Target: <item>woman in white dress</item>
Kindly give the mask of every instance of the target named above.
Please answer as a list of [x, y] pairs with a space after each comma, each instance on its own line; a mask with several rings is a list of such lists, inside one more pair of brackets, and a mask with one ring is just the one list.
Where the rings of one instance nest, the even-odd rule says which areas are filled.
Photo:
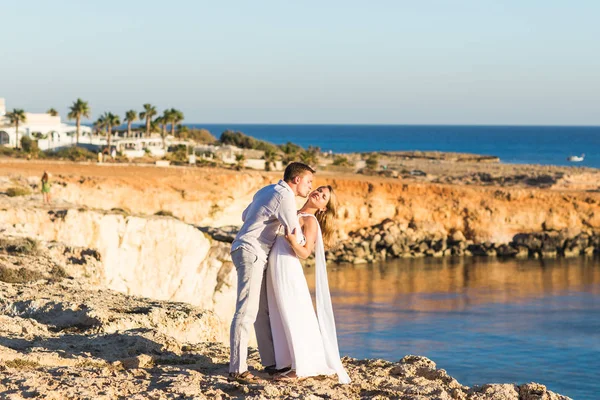
[[[331, 186], [321, 186], [310, 194], [306, 203], [299, 211], [299, 219], [306, 241], [304, 245], [299, 245], [296, 241], [301, 232], [291, 232], [286, 235], [280, 234], [277, 238], [269, 256], [267, 279], [267, 290], [270, 318], [277, 369], [291, 369], [275, 377], [277, 379], [288, 379], [337, 374], [340, 383], [350, 383], [350, 379], [340, 360], [336, 331], [327, 278], [326, 265], [323, 242], [330, 242], [333, 232], [333, 219], [336, 214], [337, 201]], [[311, 255], [315, 251], [317, 315], [315, 312], [310, 294], [299, 258], [304, 259]]]

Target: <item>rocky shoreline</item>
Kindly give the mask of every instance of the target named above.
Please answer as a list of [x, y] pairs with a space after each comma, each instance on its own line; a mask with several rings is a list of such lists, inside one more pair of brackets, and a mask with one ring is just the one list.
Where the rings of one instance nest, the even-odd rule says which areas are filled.
[[469, 400], [492, 399], [521, 400], [565, 400], [569, 398], [549, 391], [544, 385], [535, 383], [519, 384], [488, 384], [470, 387], [464, 386], [429, 359], [409, 354], [396, 362], [374, 359], [360, 360], [344, 356], [343, 362], [352, 380], [350, 385], [340, 385], [334, 377], [321, 377], [289, 382], [270, 381], [262, 374], [257, 349], [250, 348], [249, 367], [265, 379], [262, 383], [247, 386], [227, 382], [228, 348], [217, 341], [227, 334], [219, 329], [219, 315], [184, 303], [154, 300], [127, 295], [103, 288], [97, 278], [101, 274], [102, 260], [94, 250], [55, 243], [47, 243], [25, 238], [0, 236], [0, 398], [13, 400], [30, 398], [59, 399], [214, 399], [266, 398], [351, 399], [450, 399]]
[[371, 227], [358, 230], [350, 233], [349, 238], [327, 253], [327, 259], [332, 262], [357, 264], [375, 262], [393, 258], [445, 257], [454, 256], [476, 256], [514, 258], [547, 258], [589, 256], [600, 253], [600, 232], [593, 231], [574, 233], [567, 229], [559, 231], [552, 230], [539, 232], [516, 234], [510, 243], [476, 242], [466, 238], [462, 231], [455, 231], [451, 233], [439, 232], [432, 233], [420, 230], [412, 224], [402, 223], [390, 220], [386, 220], [381, 223]]
[[[568, 258], [582, 256], [590, 257], [600, 253], [600, 232], [584, 232], [574, 233], [567, 230], [556, 231], [552, 230], [533, 233], [517, 233], [509, 243], [477, 242], [466, 238], [462, 231], [455, 231], [450, 234], [438, 231], [432, 233], [421, 230], [409, 223], [402, 223], [388, 219], [379, 224], [348, 233], [348, 239], [342, 241], [335, 247], [326, 251], [326, 257], [329, 262], [360, 264], [378, 262], [396, 258], [445, 257], [462, 257], [477, 256], [528, 259], [526, 258], [538, 258], [547, 259], [561, 257]], [[238, 227], [230, 226], [218, 228], [199, 227], [200, 230], [211, 236], [213, 240], [232, 243]]]

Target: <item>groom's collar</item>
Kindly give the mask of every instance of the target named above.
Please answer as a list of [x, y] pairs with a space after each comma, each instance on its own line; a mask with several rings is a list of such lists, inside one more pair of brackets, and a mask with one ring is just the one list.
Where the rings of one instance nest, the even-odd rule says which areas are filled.
[[277, 183], [282, 186], [291, 192], [295, 195], [294, 192], [290, 186], [283, 180], [281, 180]]

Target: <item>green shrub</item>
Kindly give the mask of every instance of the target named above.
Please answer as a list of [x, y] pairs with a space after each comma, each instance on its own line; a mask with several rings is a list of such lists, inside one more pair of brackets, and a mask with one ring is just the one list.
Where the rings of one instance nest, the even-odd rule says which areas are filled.
[[23, 136], [21, 139], [21, 147], [24, 152], [29, 153], [37, 153], [39, 150], [37, 140], [34, 140], [27, 136]]
[[27, 360], [21, 359], [12, 359], [14, 360], [9, 360], [4, 363], [6, 367], [20, 369], [36, 369], [41, 367], [41, 366], [38, 362], [34, 361]]
[[62, 266], [56, 265], [54, 265], [51, 270], [50, 273], [50, 279], [54, 281], [59, 281], [63, 279], [64, 278], [68, 277], [68, 275]]
[[8, 253], [31, 254], [37, 254], [38, 248], [38, 244], [37, 240], [30, 238], [17, 238], [13, 239], [3, 238], [0, 241], [0, 250]]
[[272, 151], [268, 150], [264, 152], [263, 158], [265, 161], [265, 171], [271, 171], [272, 167], [273, 166], [274, 166], [277, 159], [278, 158], [276, 153]]
[[198, 129], [192, 128], [194, 129], [188, 129], [180, 131], [180, 137], [184, 139], [190, 139], [203, 144], [213, 144], [217, 142], [217, 138], [211, 134], [211, 132], [205, 129]]
[[97, 154], [90, 151], [86, 149], [81, 147], [73, 146], [74, 147], [63, 148], [54, 152], [50, 151], [45, 151], [46, 155], [50, 158], [54, 158], [67, 159], [72, 161], [76, 161], [97, 160]]
[[31, 192], [28, 188], [19, 186], [21, 187], [11, 187], [7, 189], [6, 193], [9, 197], [26, 196], [31, 194]]
[[224, 131], [220, 138], [220, 143], [227, 145], [233, 145], [237, 147], [248, 149], [253, 149], [267, 151], [277, 152], [278, 148], [277, 146], [271, 143], [264, 141], [258, 140], [250, 136], [245, 135], [241, 132], [237, 132], [229, 130]]
[[236, 160], [236, 168], [239, 170], [243, 169], [245, 165], [246, 157], [245, 158], [244, 154], [236, 154], [235, 158]]
[[185, 145], [175, 145], [177, 146], [172, 146], [169, 148], [169, 152], [165, 155], [165, 158], [170, 161], [175, 162], [187, 163], [188, 161], [188, 154], [187, 149]]
[[351, 164], [346, 156], [335, 156], [332, 164], [336, 166], [350, 166]]
[[318, 155], [320, 152], [320, 148], [318, 147], [309, 146], [307, 150], [299, 154], [300, 159], [303, 163], [314, 166], [318, 163]]
[[286, 142], [288, 143], [279, 146], [282, 151], [286, 154], [296, 154], [302, 152], [304, 149], [300, 146], [291, 142]]
[[0, 281], [8, 283], [25, 283], [39, 280], [45, 278], [40, 272], [28, 269], [22, 267], [19, 269], [13, 269], [0, 265]]
[[2, 146], [0, 146], [0, 156], [16, 157], [23, 154], [20, 151], [14, 148]]
[[111, 364], [109, 364], [103, 361], [95, 361], [87, 359], [85, 360], [79, 361], [75, 366], [76, 368], [89, 369], [101, 369], [109, 367], [110, 369]]
[[366, 167], [371, 170], [376, 170], [378, 167], [378, 155], [375, 153], [371, 153], [366, 160]]

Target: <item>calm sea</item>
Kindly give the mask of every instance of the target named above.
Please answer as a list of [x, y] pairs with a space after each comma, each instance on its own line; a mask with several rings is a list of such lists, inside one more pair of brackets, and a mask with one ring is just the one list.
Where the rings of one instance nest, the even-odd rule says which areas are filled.
[[[373, 265], [330, 267], [329, 276], [336, 315], [341, 352], [356, 358], [380, 358], [397, 361], [407, 354], [423, 355], [432, 359], [462, 383], [470, 386], [487, 383], [524, 383], [534, 381], [546, 384], [553, 391], [578, 399], [600, 399], [600, 261], [596, 259], [502, 261], [476, 258], [400, 260]], [[251, 136], [277, 144], [292, 142], [305, 147], [312, 145], [334, 153], [380, 151], [425, 150], [495, 155], [505, 163], [582, 166], [600, 168], [600, 127], [343, 125], [277, 125], [193, 124], [211, 131], [217, 138], [226, 129], [237, 130]], [[584, 162], [568, 163], [567, 156], [584, 154]], [[306, 269], [308, 280], [311, 286], [312, 269]]]
[[[335, 312], [341, 354], [359, 358], [381, 358], [396, 362], [408, 354], [422, 355], [430, 358], [461, 383], [469, 386], [487, 383], [525, 383], [533, 381], [545, 384], [550, 390], [578, 399], [600, 399], [600, 260], [588, 258], [545, 260], [506, 261], [472, 258], [454, 259], [405, 259], [370, 265], [329, 266], [329, 280]], [[305, 273], [312, 290], [314, 280], [314, 268], [306, 268]]]
[[[437, 126], [415, 125], [280, 125], [226, 124], [189, 124], [189, 126], [207, 129], [218, 138], [222, 132], [228, 129], [239, 131], [251, 136], [277, 144], [281, 144], [290, 141], [307, 148], [309, 145], [318, 146], [325, 151], [331, 150], [337, 153], [351, 152], [419, 150], [459, 152], [500, 156], [501, 162], [552, 165], [574, 165], [600, 168], [600, 127], [530, 126]], [[566, 160], [568, 156], [575, 155], [579, 156], [584, 153], [585, 157], [582, 163], [571, 163]]]

